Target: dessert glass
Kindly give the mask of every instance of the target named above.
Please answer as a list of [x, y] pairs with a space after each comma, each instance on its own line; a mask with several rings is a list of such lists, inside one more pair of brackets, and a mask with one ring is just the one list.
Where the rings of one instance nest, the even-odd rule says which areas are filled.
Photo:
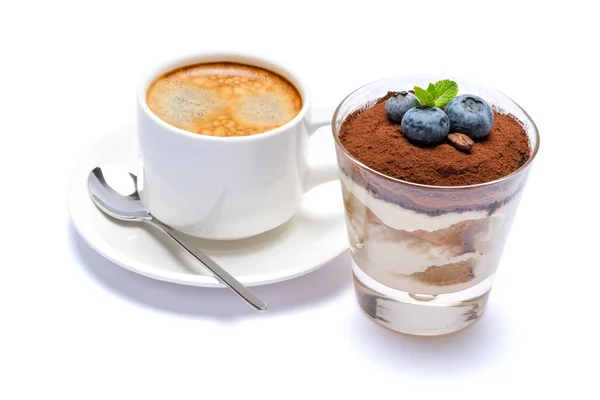
[[354, 281], [358, 303], [367, 315], [379, 323], [394, 330], [414, 335], [439, 335], [456, 331], [475, 323], [483, 313], [503, 251], [531, 166], [539, 147], [539, 134], [534, 122], [520, 106], [501, 93], [461, 79], [451, 78], [458, 83], [460, 93], [474, 94], [488, 101], [495, 110], [512, 115], [521, 122], [530, 140], [531, 154], [527, 162], [514, 172], [494, 181], [469, 186], [432, 186], [404, 181], [383, 174], [363, 164], [346, 151], [339, 139], [340, 127], [348, 115], [357, 110], [369, 108], [389, 91], [409, 90], [416, 85], [422, 87], [447, 77], [424, 75], [417, 75], [382, 80], [363, 86], [346, 97], [337, 108], [332, 121], [352, 259]]

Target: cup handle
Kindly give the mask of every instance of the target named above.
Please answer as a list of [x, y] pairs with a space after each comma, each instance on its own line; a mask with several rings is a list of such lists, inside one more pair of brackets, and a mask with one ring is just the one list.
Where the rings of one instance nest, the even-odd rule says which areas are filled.
[[333, 110], [326, 108], [314, 108], [309, 115], [307, 125], [307, 129], [309, 136], [312, 136], [318, 129], [327, 125], [331, 124], [333, 116]]
[[[338, 167], [335, 159], [326, 162], [314, 163], [315, 164], [309, 162], [307, 174], [304, 185], [304, 192], [306, 193], [315, 187], [328, 182], [334, 181], [339, 179], [338, 171]], [[326, 108], [317, 108], [312, 110], [307, 123], [307, 129], [309, 136], [313, 137], [313, 134], [321, 128], [331, 124], [332, 122], [333, 110]], [[327, 132], [331, 134], [328, 130]]]

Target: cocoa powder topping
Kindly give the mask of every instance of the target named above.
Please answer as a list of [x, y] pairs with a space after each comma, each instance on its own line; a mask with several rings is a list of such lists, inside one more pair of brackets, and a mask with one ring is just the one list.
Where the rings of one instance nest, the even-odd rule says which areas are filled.
[[410, 142], [402, 135], [400, 124], [389, 122], [385, 112], [385, 101], [395, 93], [390, 92], [369, 109], [356, 111], [349, 115], [340, 128], [340, 140], [347, 151], [354, 157], [374, 170], [395, 178], [415, 183], [439, 186], [457, 186], [478, 184], [495, 180], [512, 173], [526, 162], [531, 154], [529, 139], [522, 125], [513, 116], [494, 111], [494, 122], [491, 130], [486, 139], [474, 143], [470, 152], [460, 151], [447, 142], [433, 147], [420, 147]]

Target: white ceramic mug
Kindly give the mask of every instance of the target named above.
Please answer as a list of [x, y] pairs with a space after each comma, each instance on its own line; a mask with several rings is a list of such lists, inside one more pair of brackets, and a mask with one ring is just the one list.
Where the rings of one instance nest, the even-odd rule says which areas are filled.
[[[331, 165], [311, 170], [307, 163], [307, 151], [309, 136], [322, 126], [331, 124], [331, 113], [311, 113], [310, 99], [305, 86], [296, 75], [286, 68], [262, 58], [240, 54], [227, 53], [223, 54], [204, 54], [168, 62], [152, 71], [140, 84], [137, 98], [138, 184], [141, 200], [150, 213], [163, 222], [178, 230], [193, 236], [209, 239], [238, 239], [253, 236], [275, 228], [292, 218], [300, 206], [304, 193], [317, 184], [337, 179], [337, 171], [334, 154]], [[152, 113], [146, 102], [146, 90], [159, 77], [165, 73], [186, 65], [219, 61], [247, 64], [264, 68], [282, 75], [296, 87], [302, 97], [303, 107], [294, 119], [280, 127], [257, 135], [234, 137], [215, 137], [188, 132], [168, 124]]]

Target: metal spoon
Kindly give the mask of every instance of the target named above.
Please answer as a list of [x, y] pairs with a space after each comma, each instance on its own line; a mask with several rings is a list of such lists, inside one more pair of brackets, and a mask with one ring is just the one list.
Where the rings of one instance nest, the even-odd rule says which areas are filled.
[[204, 265], [224, 283], [255, 308], [261, 311], [267, 308], [265, 303], [246, 287], [233, 277], [206, 254], [190, 245], [186, 245], [187, 240], [184, 236], [155, 218], [144, 208], [137, 191], [137, 177], [117, 167], [95, 167], [88, 175], [88, 189], [90, 196], [97, 207], [105, 213], [119, 220], [131, 222], [144, 222], [154, 226], [163, 232], [184, 248], [188, 253]]

